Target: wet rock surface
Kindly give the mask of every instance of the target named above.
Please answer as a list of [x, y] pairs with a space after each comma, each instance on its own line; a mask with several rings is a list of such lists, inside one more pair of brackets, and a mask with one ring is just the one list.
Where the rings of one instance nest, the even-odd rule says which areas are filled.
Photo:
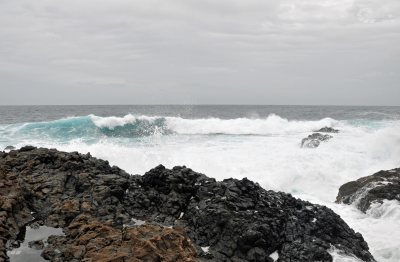
[[[96, 159], [87, 154], [67, 153], [51, 149], [26, 147], [7, 153], [0, 152], [0, 261], [7, 261], [6, 249], [11, 250], [13, 244], [17, 246], [25, 227], [33, 222], [40, 225], [63, 228], [65, 236], [50, 236], [41, 256], [54, 261], [272, 261], [271, 254], [279, 254], [279, 261], [333, 261], [328, 251], [333, 246], [348, 254], [352, 254], [365, 261], [374, 261], [362, 236], [349, 228], [341, 218], [328, 208], [296, 199], [288, 194], [265, 190], [248, 179], [227, 179], [220, 182], [185, 167], [166, 168], [160, 165], [142, 176], [130, 175], [116, 167], [110, 167], [107, 161]], [[135, 226], [135, 219], [146, 220], [146, 224]]]
[[373, 202], [381, 203], [385, 200], [395, 200], [400, 201], [400, 168], [384, 171], [380, 171], [370, 176], [363, 177], [355, 181], [348, 182], [340, 187], [336, 202], [347, 204], [355, 204], [361, 211], [366, 212]]
[[[176, 229], [168, 228], [158, 225], [143, 225], [136, 227], [125, 227], [121, 229], [113, 227], [111, 222], [100, 222], [92, 217], [85, 215], [78, 215], [66, 229], [66, 236], [52, 237], [48, 240], [49, 244], [43, 252], [43, 257], [49, 260], [62, 262], [67, 258], [72, 261], [168, 261], [172, 262], [179, 261], [197, 261], [196, 256], [196, 250], [186, 235], [183, 229]], [[59, 249], [59, 253], [54, 251]]]
[[324, 127], [320, 129], [315, 131], [315, 132], [326, 133], [339, 133], [339, 130], [335, 129], [331, 127]]
[[302, 138], [301, 147], [311, 148], [315, 148], [319, 146], [321, 142], [324, 142], [329, 140], [333, 137], [331, 135], [316, 133], [314, 133], [303, 139]]

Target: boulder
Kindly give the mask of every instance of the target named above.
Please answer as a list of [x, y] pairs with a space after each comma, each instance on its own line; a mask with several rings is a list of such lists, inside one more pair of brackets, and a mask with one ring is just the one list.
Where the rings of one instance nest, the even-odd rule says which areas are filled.
[[383, 203], [384, 200], [395, 200], [400, 201], [400, 168], [384, 171], [380, 171], [370, 176], [363, 177], [355, 181], [348, 182], [340, 187], [338, 195], [336, 199], [336, 203], [355, 204], [361, 211], [365, 212], [368, 210], [372, 203]]
[[325, 135], [318, 133], [314, 133], [303, 139], [302, 138], [301, 147], [314, 148], [318, 147], [320, 144], [320, 142], [324, 142], [327, 141], [333, 137], [330, 135], [325, 134]]

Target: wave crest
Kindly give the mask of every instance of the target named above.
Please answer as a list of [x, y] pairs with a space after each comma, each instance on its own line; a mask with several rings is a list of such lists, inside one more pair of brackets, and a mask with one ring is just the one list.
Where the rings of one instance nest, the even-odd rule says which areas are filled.
[[235, 135], [283, 135], [310, 132], [325, 126], [331, 127], [336, 125], [338, 121], [330, 118], [326, 118], [316, 121], [290, 121], [277, 115], [272, 114], [265, 118], [247, 118], [225, 119], [216, 118], [186, 119], [178, 117], [140, 116], [136, 116], [129, 114], [122, 117], [103, 117], [92, 115], [66, 118], [52, 121], [28, 123], [8, 126], [2, 133], [6, 133], [29, 138], [35, 137], [40, 138], [59, 138], [64, 140], [77, 139], [97, 139], [103, 137], [123, 137], [130, 138], [157, 135], [182, 134], [185, 135], [212, 135], [216, 134]]
[[96, 126], [102, 128], [115, 129], [132, 125], [138, 126], [144, 125], [151, 129], [154, 126], [163, 133], [192, 134], [202, 134], [200, 135], [215, 134], [242, 135], [273, 135], [304, 132], [309, 132], [324, 126], [332, 126], [336, 125], [337, 121], [331, 118], [326, 118], [316, 121], [290, 121], [274, 114], [269, 115], [267, 118], [259, 118], [255, 119], [251, 118], [222, 119], [218, 118], [186, 119], [178, 117], [159, 117], [137, 116], [129, 114], [123, 117], [100, 117], [92, 115], [90, 117]]

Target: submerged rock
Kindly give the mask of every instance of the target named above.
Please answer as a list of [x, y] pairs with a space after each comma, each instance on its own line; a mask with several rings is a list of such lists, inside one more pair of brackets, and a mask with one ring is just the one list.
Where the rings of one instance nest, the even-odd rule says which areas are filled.
[[318, 133], [314, 133], [303, 139], [302, 138], [301, 147], [314, 148], [318, 147], [322, 141], [327, 141], [332, 138], [332, 136], [327, 134], [325, 135]]
[[361, 211], [365, 212], [368, 210], [372, 203], [383, 203], [384, 200], [395, 200], [400, 201], [400, 168], [384, 171], [380, 171], [370, 176], [363, 177], [355, 181], [348, 182], [340, 187], [338, 195], [336, 199], [336, 203], [355, 204]]
[[315, 131], [315, 132], [330, 133], [339, 133], [339, 130], [335, 129], [331, 127], [324, 127], [320, 129]]
[[[142, 176], [132, 176], [117, 167], [110, 167], [108, 162], [74, 152], [66, 153], [51, 149], [26, 147], [0, 155], [0, 261], [8, 259], [5, 250], [11, 248], [10, 243], [21, 240], [21, 233], [29, 223], [63, 228], [65, 236], [50, 236], [47, 241], [49, 245], [43, 251], [42, 256], [53, 261], [109, 260], [110, 256], [126, 261], [272, 261], [271, 256], [279, 255], [279, 261], [333, 261], [328, 251], [333, 246], [345, 253], [356, 256], [365, 261], [374, 261], [361, 234], [354, 232], [341, 218], [328, 208], [297, 199], [288, 194], [265, 190], [255, 183], [247, 179], [227, 179], [220, 182], [185, 167], [176, 167], [169, 169], [159, 165]], [[148, 224], [137, 223], [142, 220]]]
[[35, 241], [30, 241], [28, 244], [29, 247], [37, 250], [40, 250], [44, 248], [44, 244], [43, 240], [33, 240]]

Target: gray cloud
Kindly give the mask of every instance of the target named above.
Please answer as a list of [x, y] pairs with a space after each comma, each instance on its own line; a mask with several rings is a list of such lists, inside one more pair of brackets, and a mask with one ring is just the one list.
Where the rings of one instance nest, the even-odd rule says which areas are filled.
[[265, 104], [363, 104], [400, 105], [400, 2], [396, 0], [284, 0], [280, 1], [242, 0], [177, 0], [173, 1], [151, 0], [142, 1], [134, 0], [85, 0], [81, 1], [51, 0], [2, 0], [0, 6], [0, 104], [155, 104], [186, 103]]

